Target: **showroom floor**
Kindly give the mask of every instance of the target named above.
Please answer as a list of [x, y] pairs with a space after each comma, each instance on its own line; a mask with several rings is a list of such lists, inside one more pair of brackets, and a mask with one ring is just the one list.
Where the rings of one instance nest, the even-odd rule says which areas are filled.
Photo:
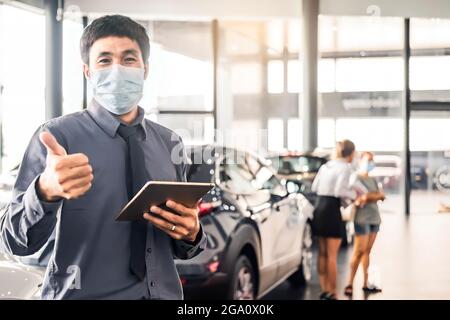
[[[381, 283], [384, 292], [365, 297], [360, 289], [362, 285], [362, 275], [359, 269], [354, 286], [354, 299], [450, 299], [450, 254], [447, 248], [450, 246], [450, 213], [436, 213], [435, 206], [428, 213], [412, 214], [409, 220], [399, 213], [394, 213], [390, 210], [385, 210], [383, 214], [383, 224], [372, 254], [373, 278]], [[313, 278], [308, 286], [303, 289], [293, 289], [286, 283], [282, 284], [267, 295], [263, 299], [317, 299], [320, 292], [317, 276], [315, 272]], [[342, 294], [346, 283], [348, 271], [348, 262], [351, 256], [352, 247], [342, 248], [339, 256], [338, 277], [338, 294], [340, 299], [349, 299]]]

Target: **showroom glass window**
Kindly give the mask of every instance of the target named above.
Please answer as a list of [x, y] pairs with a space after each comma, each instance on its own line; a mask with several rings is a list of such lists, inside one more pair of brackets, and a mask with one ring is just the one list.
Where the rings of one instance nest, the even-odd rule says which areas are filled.
[[[45, 120], [45, 16], [38, 10], [32, 11], [7, 5], [0, 5], [0, 81], [3, 90], [0, 99], [2, 142], [1, 146], [2, 158], [2, 171], [8, 171], [18, 165], [31, 136], [34, 132]], [[63, 25], [63, 114], [82, 110], [82, 65], [79, 50], [79, 40], [82, 32], [81, 15], [67, 11]]]
[[80, 12], [74, 11], [66, 11], [64, 16], [63, 25], [63, 114], [73, 113], [82, 110], [83, 98], [83, 66], [80, 54], [79, 43], [83, 31], [82, 18]]
[[373, 173], [390, 195], [384, 205], [392, 206], [393, 210], [400, 205], [401, 165], [401, 152], [403, 145], [403, 129], [401, 96], [403, 88], [403, 61], [402, 57], [403, 39], [403, 19], [392, 17], [358, 16], [319, 16], [319, 48], [320, 52], [319, 75], [319, 148], [333, 148], [335, 140], [350, 139], [355, 142], [357, 150], [375, 152], [377, 168]]
[[151, 21], [144, 25], [148, 28], [151, 45], [149, 65], [149, 74], [145, 86], [144, 98], [141, 103], [150, 119], [155, 120], [180, 134], [184, 140], [185, 144], [197, 144], [205, 142], [213, 142], [214, 138], [213, 93], [213, 68], [212, 23], [208, 21]]
[[[292, 19], [273, 19], [253, 21], [219, 21], [219, 65], [218, 74], [219, 92], [218, 110], [219, 118], [225, 119], [223, 123], [232, 123], [227, 127], [221, 127], [225, 130], [228, 129], [226, 137], [229, 143], [264, 154], [268, 151], [279, 151], [287, 148], [288, 142], [288, 124], [291, 119], [297, 119], [299, 115], [298, 108], [299, 92], [292, 92], [289, 87], [288, 76], [296, 80], [296, 74], [288, 74], [288, 67], [292, 61], [298, 61], [299, 51], [301, 40], [298, 20]], [[301, 139], [301, 128], [294, 128], [295, 140]]]
[[411, 198], [413, 213], [429, 212], [430, 208], [434, 209], [438, 207], [439, 203], [447, 203], [450, 189], [450, 142], [447, 138], [450, 134], [450, 19], [422, 18], [411, 18], [411, 57], [410, 61], [411, 79], [410, 83], [412, 104], [415, 108], [411, 113], [410, 127], [412, 179], [412, 186], [413, 190]]
[[0, 97], [1, 129], [2, 136], [1, 147], [2, 172], [7, 172], [18, 165], [25, 149], [33, 133], [45, 119], [45, 20], [43, 14], [22, 9], [0, 3], [0, 83], [2, 90]]

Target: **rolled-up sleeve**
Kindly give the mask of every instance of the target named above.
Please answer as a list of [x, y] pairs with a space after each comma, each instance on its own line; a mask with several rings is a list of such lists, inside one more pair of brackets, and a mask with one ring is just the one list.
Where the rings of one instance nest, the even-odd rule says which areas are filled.
[[[40, 144], [39, 137], [39, 133], [45, 130], [50, 131], [41, 126], [34, 134], [26, 150], [20, 166], [17, 178], [13, 190], [13, 196], [0, 222], [0, 234], [3, 247], [8, 253], [19, 256], [23, 256], [30, 255], [38, 251], [47, 241], [51, 235], [55, 227], [57, 219], [57, 212], [62, 208], [62, 201], [52, 202], [47, 202], [40, 199], [36, 189], [38, 180], [45, 167], [46, 155], [45, 147]], [[61, 141], [61, 136], [53, 131], [52, 132], [59, 141]]]

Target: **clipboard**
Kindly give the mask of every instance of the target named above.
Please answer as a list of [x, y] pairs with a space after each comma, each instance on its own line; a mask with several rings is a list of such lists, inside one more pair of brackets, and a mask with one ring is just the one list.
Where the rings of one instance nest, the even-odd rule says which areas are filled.
[[117, 221], [128, 221], [143, 220], [143, 216], [144, 212], [149, 212], [151, 206], [165, 206], [166, 201], [171, 200], [181, 204], [187, 207], [195, 207], [197, 203], [214, 185], [210, 183], [174, 182], [162, 181], [148, 181], [136, 194], [121, 210], [115, 219]]

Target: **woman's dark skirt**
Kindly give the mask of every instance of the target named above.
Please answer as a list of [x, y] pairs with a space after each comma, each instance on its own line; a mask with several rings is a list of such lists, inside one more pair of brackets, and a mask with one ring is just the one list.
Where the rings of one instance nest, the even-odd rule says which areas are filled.
[[319, 237], [334, 238], [341, 238], [345, 236], [345, 224], [342, 219], [340, 208], [341, 206], [341, 202], [339, 198], [328, 196], [318, 196], [316, 202], [315, 209], [314, 209], [312, 225], [314, 235]]

